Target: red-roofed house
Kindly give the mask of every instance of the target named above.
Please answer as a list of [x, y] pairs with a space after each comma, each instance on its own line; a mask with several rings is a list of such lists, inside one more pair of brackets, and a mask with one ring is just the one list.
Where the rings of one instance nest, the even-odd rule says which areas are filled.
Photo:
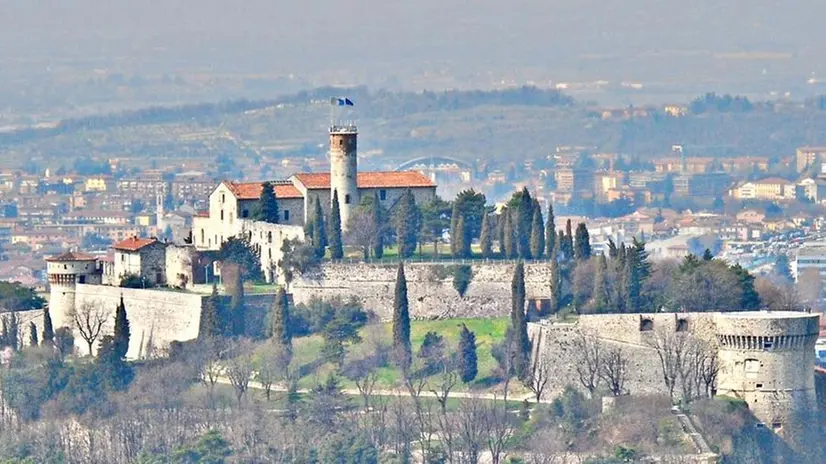
[[162, 285], [166, 283], [166, 277], [165, 273], [166, 261], [165, 244], [154, 238], [145, 238], [131, 237], [113, 245], [114, 253], [114, 275], [116, 284], [127, 275], [136, 275], [145, 277], [151, 285]]

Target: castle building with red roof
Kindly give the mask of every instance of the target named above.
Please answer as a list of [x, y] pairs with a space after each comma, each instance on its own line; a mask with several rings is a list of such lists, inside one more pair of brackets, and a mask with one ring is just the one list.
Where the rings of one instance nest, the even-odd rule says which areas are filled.
[[[376, 194], [386, 210], [392, 211], [403, 194], [410, 189], [418, 204], [435, 197], [436, 184], [428, 177], [417, 171], [394, 171], [358, 172], [357, 135], [356, 126], [345, 126], [332, 126], [329, 132], [330, 152], [330, 172], [297, 173], [287, 179], [272, 181], [278, 205], [280, 225], [302, 227], [312, 216], [317, 199], [328, 216], [330, 212], [334, 194], [338, 197], [343, 230], [348, 228], [352, 212], [362, 199]], [[193, 217], [193, 242], [196, 248], [203, 250], [217, 250], [227, 239], [238, 234], [252, 219], [263, 188], [263, 181], [242, 183], [224, 180], [210, 195], [208, 213]]]

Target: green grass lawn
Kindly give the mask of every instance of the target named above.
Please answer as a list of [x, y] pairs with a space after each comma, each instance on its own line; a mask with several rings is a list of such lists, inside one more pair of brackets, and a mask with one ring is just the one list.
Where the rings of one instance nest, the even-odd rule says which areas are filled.
[[[416, 356], [427, 332], [432, 331], [444, 336], [447, 353], [455, 352], [458, 346], [460, 330], [463, 324], [476, 334], [478, 366], [478, 374], [476, 380], [467, 385], [461, 384], [457, 386], [458, 390], [488, 391], [500, 383], [494, 375], [497, 364], [491, 353], [492, 346], [504, 339], [508, 318], [494, 318], [492, 319], [454, 319], [430, 321], [412, 321], [411, 326], [411, 337], [415, 367]], [[319, 363], [319, 359], [324, 340], [319, 335], [293, 339], [293, 357], [292, 368], [301, 370], [303, 374], [299, 382], [299, 388], [309, 388], [322, 382], [336, 367], [330, 363]], [[378, 338], [390, 345], [392, 336], [392, 326], [388, 323], [364, 327], [361, 332], [362, 343], [348, 347], [348, 359], [359, 359], [365, 356], [372, 348], [371, 340]], [[395, 367], [384, 367], [379, 370], [379, 378], [376, 388], [387, 389], [401, 386], [401, 373]], [[353, 383], [342, 378], [342, 385], [345, 389], [354, 387]], [[516, 382], [512, 382], [514, 391], [522, 391]]]

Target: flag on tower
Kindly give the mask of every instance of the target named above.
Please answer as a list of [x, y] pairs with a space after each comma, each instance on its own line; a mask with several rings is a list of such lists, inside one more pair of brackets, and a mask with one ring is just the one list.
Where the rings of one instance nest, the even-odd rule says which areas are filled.
[[354, 105], [353, 101], [348, 98], [339, 98], [333, 97], [330, 101], [331, 105], [336, 106], [354, 106]]

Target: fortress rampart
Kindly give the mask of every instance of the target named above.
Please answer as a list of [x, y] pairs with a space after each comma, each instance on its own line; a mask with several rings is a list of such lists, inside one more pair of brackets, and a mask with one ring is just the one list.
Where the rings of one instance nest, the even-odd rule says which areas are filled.
[[[458, 264], [449, 262], [441, 263], [405, 263], [405, 271], [407, 280], [411, 317], [417, 319], [462, 317], [505, 317], [510, 311], [511, 282], [514, 268], [513, 262], [471, 262], [472, 278], [463, 297], [453, 286], [453, 270]], [[394, 290], [398, 264], [325, 263], [313, 274], [298, 277], [289, 287], [296, 303], [307, 302], [313, 297], [328, 299], [335, 297], [349, 298], [354, 297], [361, 301], [365, 308], [374, 312], [383, 320], [391, 320]], [[541, 300], [550, 298], [550, 289], [548, 281], [549, 267], [548, 263], [529, 263], [525, 265], [526, 293], [528, 300]]]

